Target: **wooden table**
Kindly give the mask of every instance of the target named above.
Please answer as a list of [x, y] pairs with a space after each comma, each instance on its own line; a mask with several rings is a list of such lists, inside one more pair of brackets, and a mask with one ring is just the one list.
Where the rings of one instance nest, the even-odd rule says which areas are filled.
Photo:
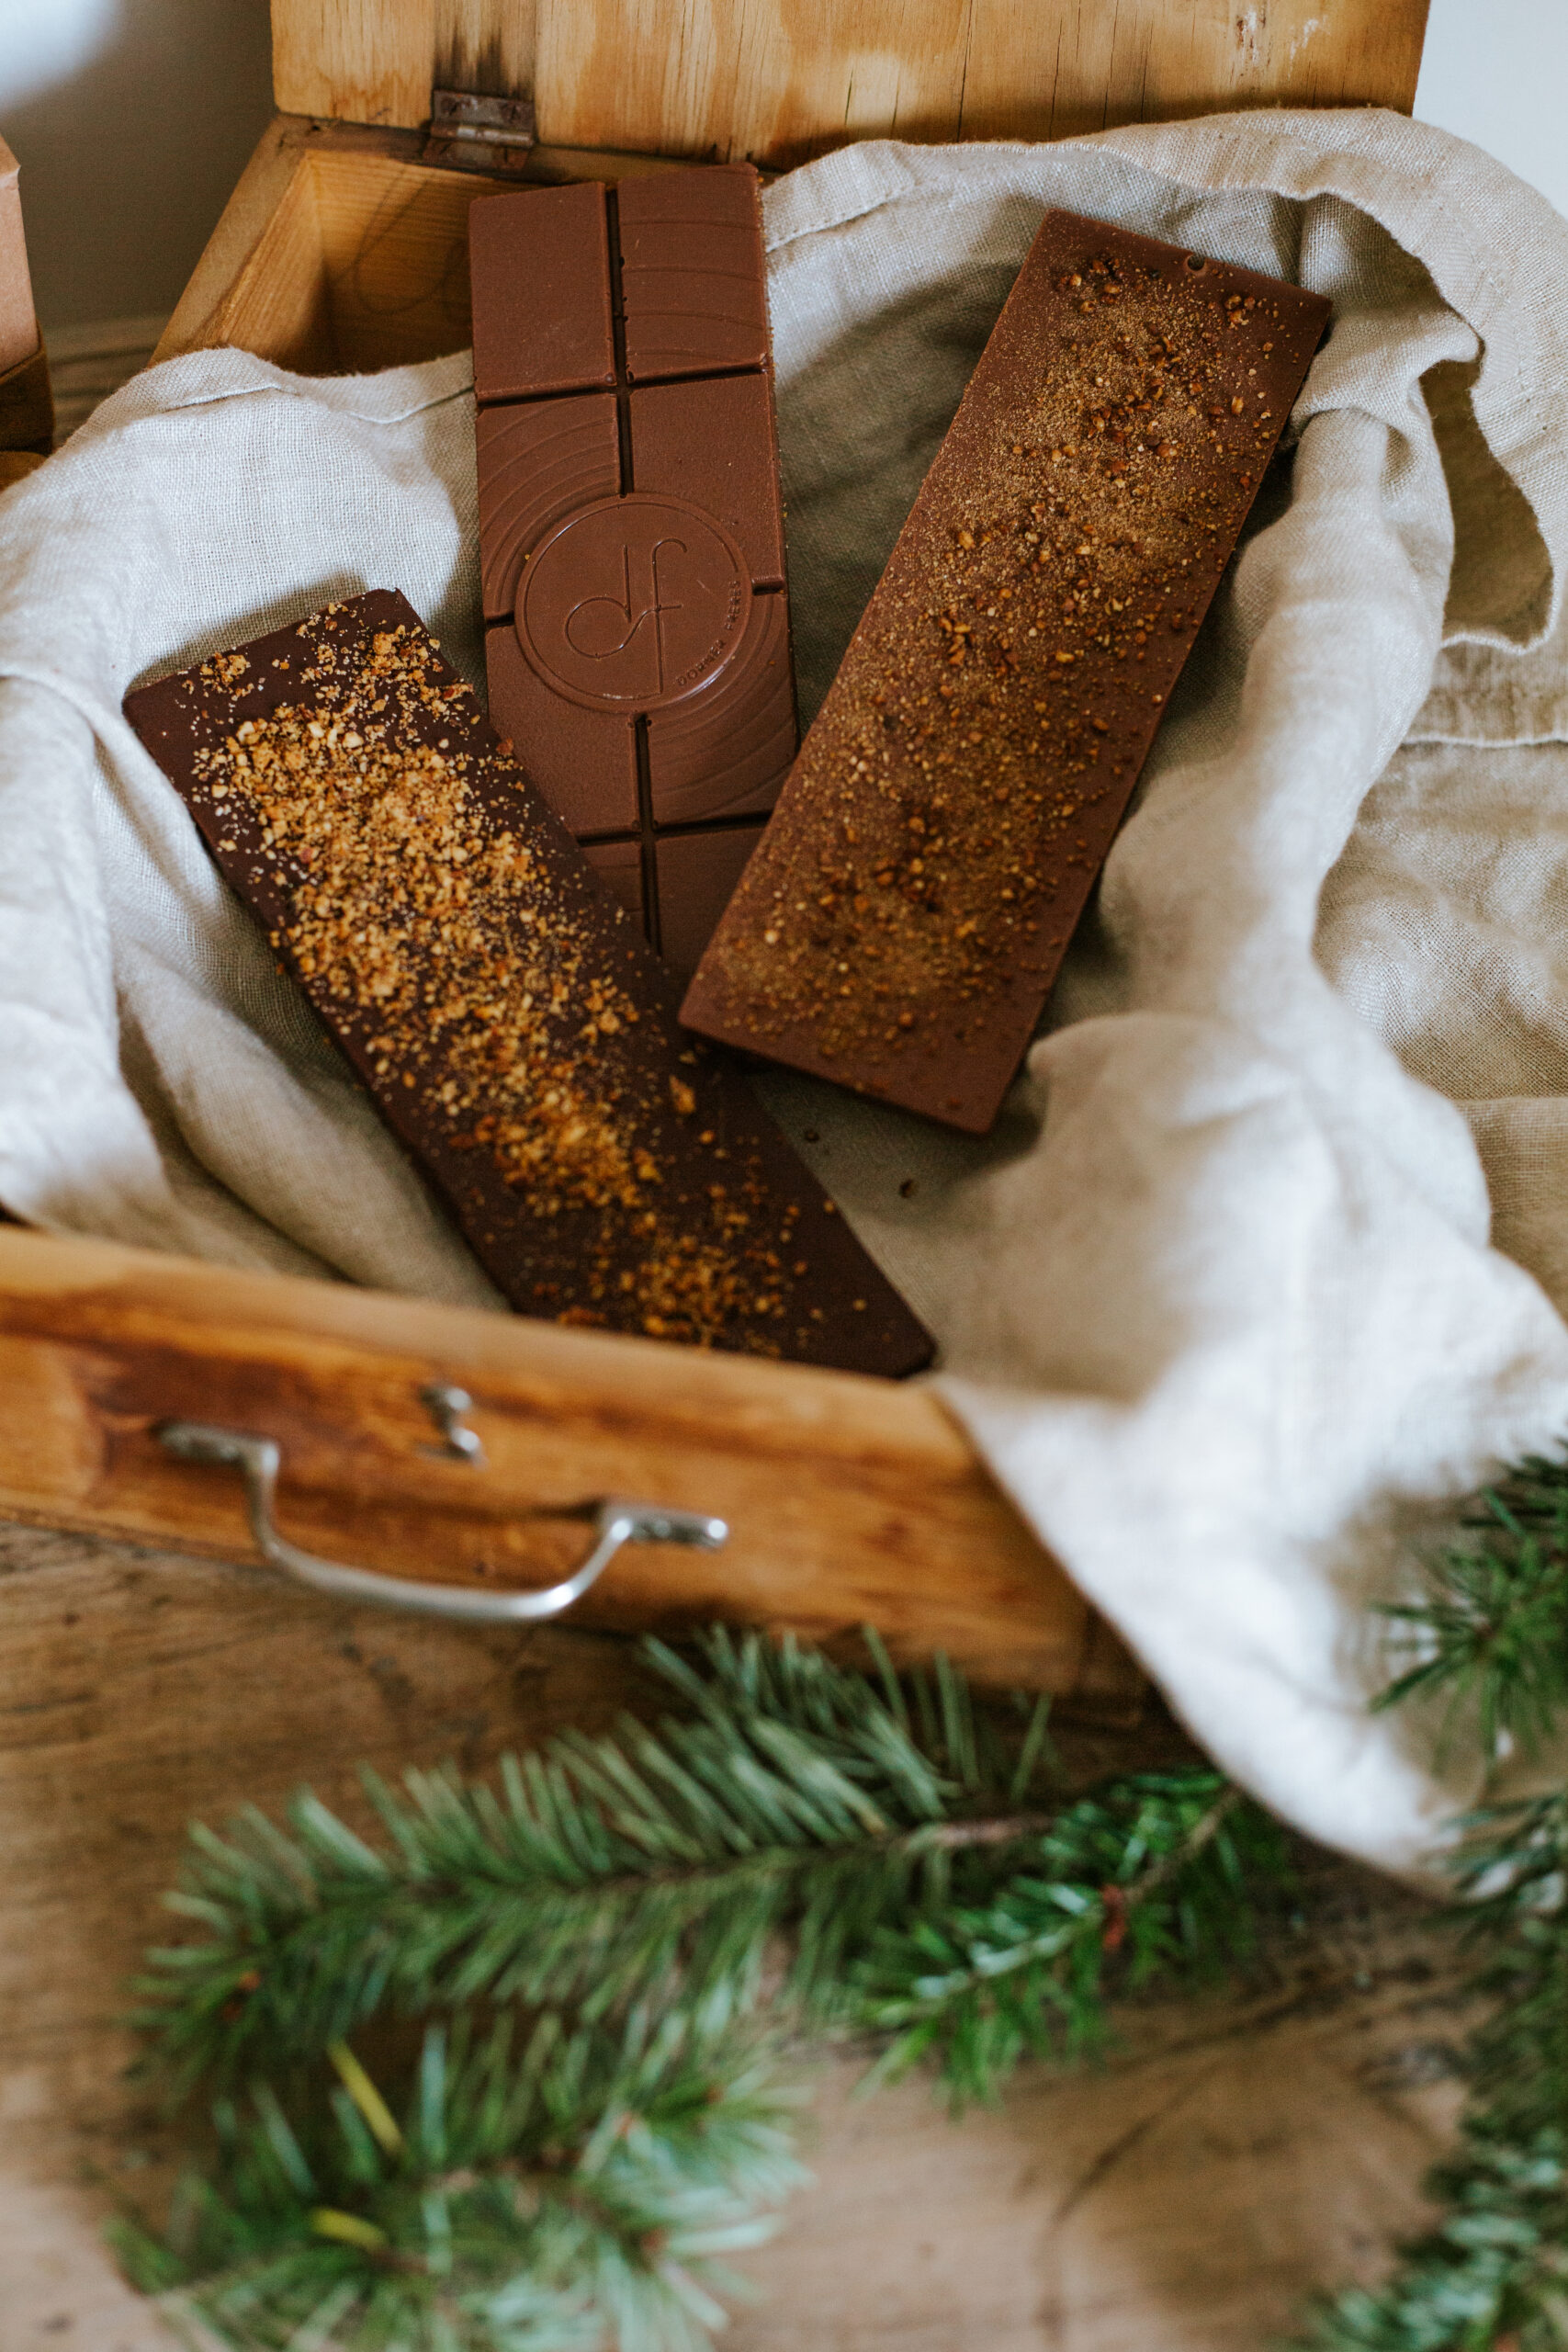
[[[1122, 2052], [1103, 2071], [1064, 2078], [1032, 2071], [999, 2111], [952, 2123], [920, 2082], [855, 2102], [849, 2060], [821, 2059], [814, 2188], [799, 2196], [776, 2243], [747, 2266], [762, 2293], [726, 2340], [738, 2352], [1258, 2352], [1314, 2284], [1375, 2273], [1388, 2235], [1419, 2222], [1418, 2179], [1450, 2128], [1457, 2102], [1447, 2059], [1463, 2022], [1445, 1953], [1412, 1901], [1347, 1866], [1313, 1870], [1301, 1929], [1247, 1993], [1145, 2005], [1127, 2021]], [[303, 1599], [258, 1575], [95, 1541], [0, 1525], [0, 2352], [152, 2352], [173, 2338], [118, 2279], [98, 2235], [115, 2194], [155, 2175], [167, 2138], [118, 2074], [130, 2046], [114, 2021], [127, 1972], [161, 1928], [156, 1897], [175, 1878], [186, 1821], [221, 1822], [244, 1799], [274, 1806], [305, 1779], [330, 1803], [357, 1812], [353, 1767], [364, 1758], [386, 1771], [454, 1757], [468, 1770], [569, 1720], [602, 1726], [640, 1685], [634, 1659], [615, 1639], [571, 1630], [477, 1634]], [[1172, 1736], [1156, 1724], [1132, 1743], [1143, 1751]]]

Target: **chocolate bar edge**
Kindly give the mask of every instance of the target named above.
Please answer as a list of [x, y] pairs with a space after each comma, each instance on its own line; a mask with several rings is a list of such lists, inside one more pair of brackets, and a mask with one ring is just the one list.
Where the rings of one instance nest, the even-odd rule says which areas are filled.
[[[1183, 656], [1170, 672], [1115, 802], [1100, 857], [1108, 851], [1146, 762], [1169, 695], [1247, 524], [1332, 307], [1324, 298], [1244, 267], [1192, 257], [1178, 247], [1055, 207], [1046, 213], [843, 659], [838, 677], [807, 737], [747, 882], [768, 865], [769, 833], [797, 821], [818, 731], [830, 725], [860, 655], [868, 675], [874, 657], [869, 644], [888, 601], [917, 579], [922, 598], [931, 591], [917, 573], [919, 534], [940, 525], [954, 487], [944, 476], [944, 463], [962, 445], [984, 402], [995, 396], [995, 373], [1018, 364], [1006, 341], [1020, 309], [1033, 298], [1049, 317], [1054, 233], [1077, 236], [1132, 264], [1153, 255], [1165, 267], [1182, 261], [1200, 277], [1213, 268], [1226, 296], [1292, 300], [1303, 331], [1316, 317], [1315, 332], [1300, 366], [1281, 365], [1291, 388], [1249, 498], [1200, 598], [1189, 589]], [[909, 1062], [865, 1056], [857, 1068], [820, 1050], [820, 1012], [748, 1019], [745, 997], [729, 993], [724, 970], [727, 932], [745, 932], [752, 918], [743, 884], [682, 1001], [682, 1022], [698, 1035], [971, 1134], [989, 1132], [1015, 1077], [1068, 944], [1096, 884], [1099, 865], [1078, 876], [1059, 876], [1048, 913], [1043, 909], [1037, 931], [1051, 933], [1052, 960], [1039, 989], [1027, 991], [1034, 1008], [1028, 1022], [1011, 1024], [1018, 1049], [989, 1057], [986, 1083], [976, 1067], [985, 1050], [936, 1052], [944, 1100]], [[988, 1005], [1005, 1018], [1004, 998], [1020, 974], [1016, 967], [993, 991]], [[1055, 349], [1064, 342], [1056, 321]], [[1195, 528], [1194, 553], [1204, 544]]]
[[[725, 1071], [721, 1057], [697, 1082], [707, 1090], [704, 1108], [716, 1087], [722, 1093], [721, 1117], [736, 1105], [739, 1120], [725, 1130], [725, 1141], [758, 1152], [778, 1195], [800, 1203], [802, 1247], [814, 1225], [813, 1260], [826, 1249], [829, 1269], [849, 1258], [840, 1323], [851, 1341], [870, 1341], [879, 1329], [888, 1334], [881, 1363], [872, 1362], [867, 1345], [840, 1346], [830, 1340], [819, 1352], [785, 1351], [783, 1359], [885, 1377], [905, 1377], [926, 1367], [935, 1351], [931, 1336], [847, 1227], [816, 1175], [805, 1166], [736, 1071]], [[564, 881], [607, 941], [623, 932], [619, 952], [632, 963], [637, 982], [656, 1010], [671, 1055], [680, 1043], [671, 984], [631, 922], [610, 902], [559, 820], [504, 756], [476, 700], [406, 599], [397, 591], [373, 591], [316, 612], [229, 650], [258, 661], [308, 639], [309, 630], [346, 611], [363, 618], [367, 632], [379, 627], [410, 628], [433, 648], [446, 682], [468, 698], [466, 746], [487, 767], [509, 767], [526, 789], [527, 821], [540, 832], [557, 887]], [[394, 1089], [378, 1086], [368, 1052], [352, 1026], [333, 1018], [299, 967], [287, 932], [287, 892], [261, 893], [247, 888], [198, 809], [186, 803], [214, 865], [255, 920], [264, 938], [276, 928], [272, 955], [294, 980], [432, 1194], [504, 1295], [508, 1290], [506, 1250], [487, 1249], [473, 1227], [473, 1206], [433, 1125], [417, 1117]], [[199, 677], [201, 664], [144, 682], [124, 696], [125, 715], [181, 797], [187, 796], [149, 740], [178, 690]], [[848, 1313], [851, 1291], [863, 1291], [878, 1302], [862, 1325]], [[722, 1338], [711, 1343], [726, 1351], [742, 1351]], [[515, 1312], [537, 1312], [513, 1300]], [[223, 829], [233, 831], [231, 811]]]

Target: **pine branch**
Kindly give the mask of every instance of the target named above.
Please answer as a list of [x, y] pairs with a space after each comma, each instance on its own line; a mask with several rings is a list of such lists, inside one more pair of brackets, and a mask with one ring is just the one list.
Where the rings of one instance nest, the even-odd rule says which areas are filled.
[[715, 2296], [739, 2290], [726, 2260], [770, 2233], [773, 2209], [803, 2177], [791, 2150], [791, 2097], [773, 2085], [755, 2050], [703, 2042], [672, 2018], [653, 2031], [639, 2018], [620, 2038], [544, 2020], [518, 2053], [505, 2019], [476, 2042], [465, 2024], [427, 2029], [400, 2121], [346, 2046], [333, 2052], [336, 2081], [319, 2080], [291, 2109], [268, 2084], [219, 2106], [217, 2177], [192, 2172], [182, 2184], [166, 2236], [128, 2219], [115, 2235], [132, 2282], [164, 2298], [172, 2318], [204, 2327], [240, 2352], [330, 2345], [358, 2352], [595, 2352], [607, 2342], [642, 2352], [698, 2352], [725, 2314]]
[[1429, 2186], [1450, 2208], [1438, 2228], [1404, 2249], [1404, 2260], [1392, 2283], [1377, 2292], [1349, 2290], [1323, 2309], [1301, 2342], [1303, 2352], [1555, 2352], [1568, 2341], [1568, 2178], [1563, 2132], [1551, 2126], [1529, 2140], [1493, 2136], [1472, 2126], [1458, 2161], [1433, 2173]]
[[[1351, 2290], [1319, 2307], [1303, 2341], [1303, 2352], [1563, 2352], [1568, 2346], [1568, 1792], [1559, 1790], [1526, 1803], [1485, 1809], [1468, 1819], [1448, 1865], [1460, 1898], [1450, 1920], [1474, 1956], [1469, 1988], [1490, 2007], [1464, 2052], [1469, 2095], [1457, 2154], [1429, 2176], [1428, 2192], [1445, 2210], [1436, 2228], [1402, 2248], [1393, 2277], [1377, 2291]], [[1446, 1688], [1451, 1710], [1469, 1708], [1485, 1755], [1495, 1757], [1506, 1737], [1536, 1748], [1557, 1730], [1568, 1700], [1563, 1589], [1568, 1560], [1568, 1468], [1532, 1458], [1514, 1471], [1469, 1521], [1482, 1535], [1468, 1553], [1450, 1553], [1438, 1571], [1438, 1595], [1428, 1610], [1401, 1612], [1424, 1630], [1430, 1655], [1386, 1692], [1384, 1703]]]
[[1471, 1542], [1446, 1548], [1428, 1566], [1431, 1598], [1420, 1603], [1386, 1606], [1381, 1612], [1400, 1623], [1415, 1661], [1379, 1698], [1378, 1707], [1396, 1705], [1416, 1697], [1441, 1697], [1448, 1702], [1441, 1741], [1450, 1740], [1466, 1722], [1475, 1724], [1483, 1755], [1494, 1760], [1508, 1740], [1530, 1755], [1538, 1751], [1568, 1702], [1568, 1464], [1530, 1456], [1483, 1495], [1461, 1523], [1472, 1532]]
[[901, 1681], [886, 1666], [874, 1679], [795, 1646], [716, 1633], [706, 1642], [702, 1674], [656, 1643], [648, 1655], [692, 1712], [652, 1729], [629, 1720], [604, 1740], [567, 1734], [536, 1756], [502, 1759], [500, 1793], [446, 1772], [407, 1774], [403, 1798], [367, 1780], [387, 1840], [372, 1848], [307, 1792], [290, 1807], [288, 1835], [252, 1810], [223, 1838], [197, 1827], [184, 1887], [169, 1904], [206, 1931], [200, 1940], [152, 1951], [136, 2021], [151, 2038], [152, 2062], [176, 2089], [325, 2048], [387, 2005], [415, 2011], [482, 2000], [579, 2008], [586, 2018], [618, 2017], [643, 2000], [674, 1997], [711, 2029], [754, 2003], [769, 1939], [787, 1924], [795, 1945], [787, 1997], [813, 2016], [832, 2012], [851, 1959], [886, 1920], [943, 1907], [954, 1888], [988, 1883], [999, 1856], [1049, 1823], [1052, 1772], [1043, 1701], [1019, 1710], [1017, 1737], [1004, 1743], [946, 1665]]
[[[1209, 1768], [1128, 1776], [1072, 1800], [1058, 1790], [1043, 1702], [1019, 1702], [1004, 1734], [944, 1664], [926, 1675], [857, 1674], [795, 1647], [712, 1634], [699, 1671], [655, 1645], [649, 1653], [690, 1713], [593, 1742], [571, 1736], [502, 1769], [500, 1791], [448, 1774], [409, 1775], [403, 1797], [370, 1784], [383, 1838], [369, 1845], [308, 1795], [293, 1806], [288, 1834], [255, 1812], [224, 1839], [198, 1830], [179, 1908], [202, 1933], [154, 1955], [142, 1986], [152, 2064], [179, 2091], [205, 2075], [224, 2084], [217, 2177], [191, 2179], [166, 2236], [128, 2223], [119, 2242], [132, 2273], [240, 2352], [694, 2352], [720, 2316], [713, 2265], [754, 2237], [794, 2177], [780, 2093], [761, 2075], [745, 2021], [781, 1933], [789, 1950], [773, 2015], [890, 2038], [882, 2072], [932, 2056], [955, 2102], [990, 2095], [1027, 2051], [1077, 2054], [1103, 2040], [1108, 1998], [1160, 1973], [1203, 1973], [1246, 1948], [1257, 1893], [1283, 1875], [1280, 1833]], [[423, 2016], [423, 2055], [400, 2123], [348, 2041], [372, 2017]], [[505, 2018], [524, 2010], [536, 2019], [525, 2060], [512, 2059]], [[482, 2041], [475, 2019], [503, 2019]]]
[[1404, 2247], [1394, 2275], [1379, 2291], [1351, 2290], [1322, 2308], [1303, 2342], [1317, 2352], [1545, 2352], [1568, 2343], [1568, 1799], [1558, 1795], [1476, 1815], [1452, 1863], [1457, 1886], [1470, 1900], [1452, 1916], [1459, 1930], [1480, 1954], [1470, 1989], [1497, 2004], [1468, 2044], [1464, 2064], [1471, 2090], [1458, 2153], [1428, 2177], [1428, 2193], [1448, 2210], [1436, 2229]]
[[853, 2015], [863, 2029], [891, 2037], [874, 2072], [884, 2078], [933, 2055], [955, 2105], [995, 2098], [1001, 2081], [1026, 2054], [1075, 2058], [1100, 2046], [1107, 2031], [1106, 2003], [1111, 1992], [1130, 1993], [1163, 1974], [1200, 1979], [1251, 1949], [1258, 1894], [1288, 1877], [1282, 1838], [1275, 1826], [1211, 1770], [1177, 1775], [1131, 1776], [1066, 1809], [1039, 1841], [1029, 1869], [1011, 1877], [983, 1905], [881, 1930], [855, 1977]]

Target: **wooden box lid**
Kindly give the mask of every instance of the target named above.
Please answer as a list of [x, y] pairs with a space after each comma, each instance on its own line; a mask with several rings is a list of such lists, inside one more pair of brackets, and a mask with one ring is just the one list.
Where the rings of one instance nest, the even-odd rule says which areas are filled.
[[1414, 97], [1428, 0], [272, 0], [276, 102], [285, 112], [409, 129], [427, 122], [434, 87], [534, 98], [542, 143], [793, 164], [839, 143], [869, 137], [1045, 139], [1245, 106], [1376, 104], [1408, 111]]

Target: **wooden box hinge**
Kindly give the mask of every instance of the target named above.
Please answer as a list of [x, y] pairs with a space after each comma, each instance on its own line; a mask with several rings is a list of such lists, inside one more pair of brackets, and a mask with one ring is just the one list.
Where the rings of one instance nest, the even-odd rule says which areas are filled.
[[437, 88], [432, 91], [431, 112], [422, 160], [426, 164], [499, 175], [524, 175], [537, 137], [535, 104], [530, 97], [511, 97]]

